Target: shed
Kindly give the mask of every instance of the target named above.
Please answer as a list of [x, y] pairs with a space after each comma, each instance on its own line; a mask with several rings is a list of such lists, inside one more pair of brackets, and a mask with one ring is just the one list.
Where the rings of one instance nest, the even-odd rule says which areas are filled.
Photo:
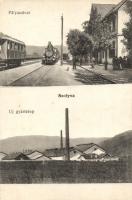
[[0, 161], [3, 160], [4, 157], [8, 155], [7, 154], [3, 152], [0, 152]]
[[51, 158], [45, 155], [39, 151], [36, 150], [28, 154], [26, 154], [30, 160], [50, 160]]
[[15, 152], [17, 153], [12, 153], [7, 155], [2, 159], [4, 160], [29, 160], [28, 156], [20, 152]]

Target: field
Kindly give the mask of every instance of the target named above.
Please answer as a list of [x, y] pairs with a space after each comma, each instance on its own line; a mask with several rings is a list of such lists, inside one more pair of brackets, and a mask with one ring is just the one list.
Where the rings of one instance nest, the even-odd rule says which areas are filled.
[[123, 161], [96, 162], [92, 162], [62, 161], [8, 161], [4, 161], [0, 162], [0, 183], [132, 183], [132, 168], [131, 161], [125, 160], [121, 160]]

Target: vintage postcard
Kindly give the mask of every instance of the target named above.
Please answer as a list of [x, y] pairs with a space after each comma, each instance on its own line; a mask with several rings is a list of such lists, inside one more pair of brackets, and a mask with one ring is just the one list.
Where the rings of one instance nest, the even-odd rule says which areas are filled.
[[0, 0], [0, 121], [0, 200], [36, 200], [69, 200], [73, 199], [80, 200], [132, 200], [132, 195], [131, 187], [132, 183], [132, 66], [132, 0], [18, 0]]
[[132, 44], [131, 37], [131, 10], [132, 4], [131, 0], [47, 0], [1, 0], [0, 3], [0, 86], [59, 86], [88, 85], [130, 83], [132, 82], [132, 57], [131, 48]]
[[[64, 183], [132, 183], [132, 94], [132, 89], [131, 85], [123, 85], [125, 86], [108, 87], [104, 86], [88, 87], [87, 92], [85, 87], [70, 88], [70, 94], [68, 94], [69, 88], [58, 87], [52, 88], [25, 88], [19, 88], [19, 93], [17, 88], [12, 89], [6, 88], [1, 89], [1, 94], [0, 103], [2, 106], [0, 112], [0, 168], [1, 172], [0, 177], [0, 183], [6, 184], [23, 183], [21, 184]], [[68, 97], [60, 97], [60, 91], [63, 91], [62, 96], [67, 94]]]

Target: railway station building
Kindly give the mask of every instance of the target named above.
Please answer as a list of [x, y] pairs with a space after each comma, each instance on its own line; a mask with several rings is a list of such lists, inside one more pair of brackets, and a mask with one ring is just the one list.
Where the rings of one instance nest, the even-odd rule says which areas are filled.
[[[109, 23], [110, 30], [112, 38], [110, 42], [111, 43], [110, 47], [107, 48], [107, 60], [109, 64], [112, 64], [112, 61], [113, 57], [117, 56], [118, 57], [123, 57], [128, 55], [127, 49], [126, 48], [122, 41], [123, 41], [124, 38], [123, 33], [123, 28], [125, 28], [125, 24], [129, 21], [129, 15], [126, 11], [126, 6], [128, 1], [131, 1], [129, 0], [123, 0], [116, 4], [92, 4], [91, 11], [91, 15], [96, 9], [97, 15], [98, 13], [101, 17], [101, 21], [103, 20], [107, 20], [107, 23]], [[98, 49], [98, 58], [97, 58], [99, 63], [104, 63], [105, 61], [105, 51], [100, 49], [99, 51]]]

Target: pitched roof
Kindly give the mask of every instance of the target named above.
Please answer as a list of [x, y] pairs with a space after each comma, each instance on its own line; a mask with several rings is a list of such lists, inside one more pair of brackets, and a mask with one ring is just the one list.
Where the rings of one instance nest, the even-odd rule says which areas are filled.
[[2, 159], [5, 160], [13, 160], [20, 156], [24, 156], [27, 160], [29, 158], [24, 154], [20, 152], [14, 152], [16, 153], [12, 153], [7, 155]]
[[19, 43], [23, 45], [25, 45], [25, 43], [24, 42], [19, 40], [7, 35], [2, 33], [1, 31], [0, 34], [0, 40], [5, 40], [3, 39], [8, 40], [18, 43]]
[[28, 159], [35, 160], [39, 158], [44, 157], [51, 159], [49, 157], [38, 151], [34, 151], [28, 154], [25, 154], [30, 158]]
[[[60, 157], [65, 155], [65, 148], [62, 149], [58, 148], [55, 148], [51, 149], [46, 149], [44, 152], [45, 155], [49, 157]], [[73, 147], [70, 147], [70, 150], [73, 150]]]
[[129, 0], [123, 0], [116, 5], [107, 13], [105, 17], [106, 17], [120, 9], [120, 7], [128, 1]]
[[37, 151], [35, 151], [26, 155], [28, 156], [28, 157], [33, 160], [38, 158], [42, 156], [43, 154]]
[[49, 157], [59, 157], [64, 156], [64, 151], [66, 150], [62, 149], [55, 148], [53, 149], [46, 149], [44, 152], [45, 155]]
[[7, 154], [3, 152], [0, 152], [0, 159], [3, 159]]
[[94, 143], [91, 143], [87, 144], [80, 144], [75, 146], [74, 148], [82, 152], [83, 152], [95, 145]]
[[74, 149], [76, 149], [81, 152], [83, 153], [84, 152], [94, 146], [97, 146], [98, 148], [103, 150], [104, 152], [105, 150], [103, 148], [96, 144], [92, 143], [87, 143], [89, 144], [80, 144], [75, 146]]
[[98, 14], [100, 14], [102, 19], [103, 18], [104, 18], [107, 13], [114, 7], [115, 7], [115, 4], [92, 4], [92, 9], [90, 10], [94, 9], [92, 10], [96, 9]]

